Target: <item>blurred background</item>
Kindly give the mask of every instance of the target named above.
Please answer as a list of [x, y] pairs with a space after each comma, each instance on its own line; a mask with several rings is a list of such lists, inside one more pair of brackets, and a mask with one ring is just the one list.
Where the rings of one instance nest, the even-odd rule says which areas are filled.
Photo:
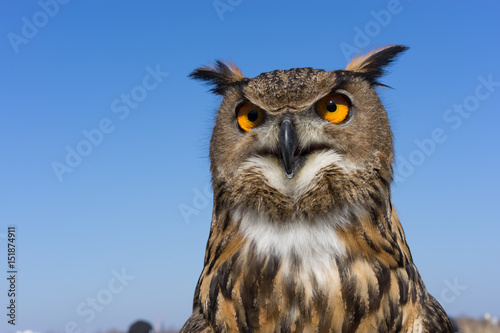
[[[498, 2], [444, 2], [397, 0], [361, 2], [228, 0], [192, 1], [80, 1], [58, 0], [21, 1], [1, 0], [0, 9], [0, 249], [6, 251], [9, 241], [8, 226], [15, 228], [15, 298], [7, 296], [10, 286], [7, 255], [0, 256], [1, 277], [0, 282], [0, 332], [125, 332], [138, 318], [148, 321], [156, 331], [179, 329], [190, 314], [194, 289], [202, 268], [212, 209], [208, 149], [213, 121], [220, 99], [208, 92], [208, 88], [186, 77], [195, 68], [219, 58], [232, 59], [249, 78], [269, 70], [299, 67], [341, 69], [358, 52], [389, 44], [407, 44], [411, 49], [398, 59], [382, 82], [392, 87], [378, 89], [393, 127], [397, 155], [392, 199], [400, 215], [415, 262], [428, 288], [453, 318], [494, 328], [500, 315], [499, 203], [500, 85]], [[8, 323], [9, 305], [12, 298], [16, 304], [15, 326]]]

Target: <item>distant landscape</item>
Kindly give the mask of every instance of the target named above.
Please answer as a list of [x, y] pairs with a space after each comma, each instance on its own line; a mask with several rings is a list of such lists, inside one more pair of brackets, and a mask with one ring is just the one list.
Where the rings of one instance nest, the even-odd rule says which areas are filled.
[[456, 318], [455, 321], [459, 329], [459, 333], [500, 333], [500, 326], [498, 318], [491, 318], [490, 316], [486, 315], [484, 319], [480, 320], [464, 317]]
[[[454, 322], [458, 328], [460, 333], [500, 333], [500, 324], [498, 318], [493, 318], [486, 314], [484, 318], [480, 320], [472, 318], [466, 317], [462, 317], [454, 318]], [[156, 333], [178, 333], [180, 329], [169, 328], [169, 329], [153, 332]], [[121, 331], [112, 329], [104, 333], [129, 333], [127, 332]]]

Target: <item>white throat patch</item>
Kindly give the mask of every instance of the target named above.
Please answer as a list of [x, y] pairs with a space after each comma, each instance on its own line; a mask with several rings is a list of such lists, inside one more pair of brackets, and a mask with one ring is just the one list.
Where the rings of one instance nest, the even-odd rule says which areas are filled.
[[329, 281], [336, 265], [336, 259], [345, 256], [346, 252], [345, 245], [337, 236], [335, 229], [337, 223], [324, 219], [318, 219], [314, 221], [298, 220], [283, 223], [270, 221], [265, 215], [254, 212], [236, 212], [233, 217], [240, 222], [240, 231], [247, 242], [245, 251], [251, 251], [250, 244], [254, 244], [258, 255], [268, 256], [272, 253], [281, 259], [283, 272], [293, 272], [293, 265], [298, 263], [300, 268], [295, 274], [305, 274], [303, 279], [309, 280], [312, 274], [320, 285], [325, 285]]

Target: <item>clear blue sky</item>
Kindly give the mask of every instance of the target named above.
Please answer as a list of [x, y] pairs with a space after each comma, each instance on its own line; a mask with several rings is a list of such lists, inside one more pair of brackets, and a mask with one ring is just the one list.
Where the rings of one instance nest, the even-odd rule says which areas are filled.
[[[179, 327], [190, 314], [193, 291], [202, 267], [212, 208], [210, 195], [203, 194], [209, 181], [208, 140], [219, 99], [207, 92], [207, 87], [186, 78], [194, 68], [218, 58], [232, 58], [249, 78], [276, 68], [313, 67], [332, 70], [344, 68], [351, 49], [399, 43], [412, 47], [391, 68], [391, 72], [382, 81], [395, 89], [379, 89], [395, 133], [399, 182], [393, 186], [393, 200], [398, 210], [415, 260], [429, 290], [440, 300], [451, 315], [500, 315], [500, 258], [499, 178], [500, 68], [499, 2], [476, 3], [416, 1], [340, 2], [334, 5], [331, 1], [231, 1], [150, 1], [142, 3], [135, 1], [73, 1], [55, 6], [53, 1], [0, 1], [0, 248], [5, 250], [7, 225], [17, 226], [17, 326], [6, 325], [7, 279], [0, 278], [0, 332], [28, 329], [44, 332], [124, 330], [138, 317], [154, 322], [161, 316], [164, 325]], [[0, 261], [3, 276], [7, 275], [5, 254]], [[219, 14], [213, 4], [230, 6]]]

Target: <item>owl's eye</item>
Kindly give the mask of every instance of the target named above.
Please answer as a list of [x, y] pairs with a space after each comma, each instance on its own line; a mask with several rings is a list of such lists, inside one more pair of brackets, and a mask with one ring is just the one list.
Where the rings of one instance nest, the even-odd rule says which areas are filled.
[[324, 119], [333, 123], [339, 123], [347, 119], [350, 109], [350, 104], [347, 98], [343, 95], [334, 93], [326, 96], [319, 100], [315, 105], [316, 111], [320, 117]]
[[251, 130], [259, 125], [263, 122], [264, 118], [264, 111], [257, 106], [249, 102], [245, 102], [237, 107], [237, 119], [239, 127], [244, 131], [247, 132]]

